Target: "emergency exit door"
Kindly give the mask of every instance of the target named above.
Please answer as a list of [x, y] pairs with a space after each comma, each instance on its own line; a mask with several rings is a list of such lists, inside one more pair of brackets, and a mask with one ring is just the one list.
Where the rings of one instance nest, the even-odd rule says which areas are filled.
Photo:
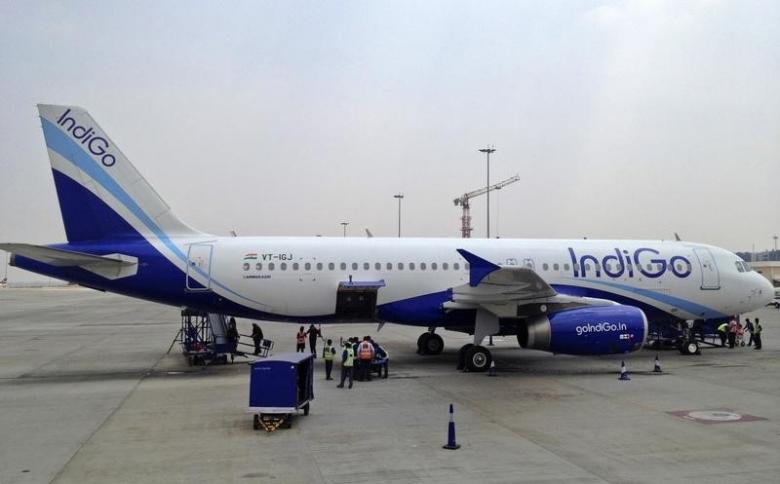
[[705, 248], [695, 248], [694, 253], [698, 260], [700, 267], [702, 276], [701, 287], [702, 290], [715, 290], [720, 289], [719, 272], [713, 256], [709, 249]]
[[207, 291], [211, 290], [211, 265], [213, 249], [213, 244], [193, 244], [189, 247], [187, 260], [186, 289], [193, 292], [200, 291]]

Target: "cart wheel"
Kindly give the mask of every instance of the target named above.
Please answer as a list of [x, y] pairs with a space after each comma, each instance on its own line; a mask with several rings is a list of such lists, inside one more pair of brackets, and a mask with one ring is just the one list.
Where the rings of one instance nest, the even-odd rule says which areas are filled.
[[292, 416], [288, 413], [284, 418], [283, 423], [280, 427], [287, 429], [291, 428], [292, 424]]
[[253, 426], [254, 430], [258, 430], [260, 427], [260, 418], [256, 413], [253, 417]]
[[308, 403], [303, 406], [304, 415], [307, 416], [309, 415], [310, 409], [310, 404]]

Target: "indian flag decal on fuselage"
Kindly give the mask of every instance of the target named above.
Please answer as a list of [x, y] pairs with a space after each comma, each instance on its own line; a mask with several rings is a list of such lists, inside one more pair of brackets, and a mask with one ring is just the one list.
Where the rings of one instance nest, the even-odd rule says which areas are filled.
[[257, 253], [250, 253], [245, 255], [244, 260], [257, 260]]

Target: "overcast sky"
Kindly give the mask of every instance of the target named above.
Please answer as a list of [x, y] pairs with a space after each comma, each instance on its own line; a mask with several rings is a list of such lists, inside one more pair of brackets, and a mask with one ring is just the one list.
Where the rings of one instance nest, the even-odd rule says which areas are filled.
[[[73, 104], [85, 107], [181, 218], [201, 230], [226, 236], [232, 228], [242, 235], [341, 235], [341, 221], [350, 221], [349, 235], [363, 237], [366, 226], [376, 235], [396, 235], [397, 204], [392, 194], [403, 192], [403, 234], [411, 236], [459, 237], [460, 213], [452, 199], [485, 184], [485, 156], [476, 150], [490, 143], [498, 149], [490, 161], [493, 182], [518, 173], [523, 179], [491, 198], [492, 236], [543, 238], [670, 238], [678, 231], [684, 238], [737, 250], [766, 249], [780, 228], [777, 191], [780, 168], [780, 1], [757, 1], [319, 2], [29, 2], [0, 0], [0, 240], [44, 243], [65, 240], [35, 103]], [[475, 235], [485, 235], [485, 196], [472, 201]]]

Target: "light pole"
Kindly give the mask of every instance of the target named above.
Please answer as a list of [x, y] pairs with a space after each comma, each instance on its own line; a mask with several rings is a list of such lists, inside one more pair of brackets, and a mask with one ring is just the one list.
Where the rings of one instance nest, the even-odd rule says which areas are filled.
[[404, 197], [404, 195], [400, 193], [394, 195], [394, 198], [398, 199], [398, 236], [400, 239], [401, 235], [401, 202]]
[[777, 251], [778, 235], [774, 235], [773, 237], [774, 241], [774, 245], [773, 258], [776, 257], [777, 257]]
[[346, 232], [347, 226], [348, 226], [350, 222], [340, 222], [340, 223], [343, 227], [343, 237], [346, 237]]
[[494, 147], [490, 146], [485, 147], [487, 148], [477, 150], [486, 154], [487, 164], [487, 178], [486, 185], [487, 207], [487, 215], [486, 230], [487, 238], [490, 238], [490, 179], [489, 162], [490, 158], [490, 154], [496, 151]]

